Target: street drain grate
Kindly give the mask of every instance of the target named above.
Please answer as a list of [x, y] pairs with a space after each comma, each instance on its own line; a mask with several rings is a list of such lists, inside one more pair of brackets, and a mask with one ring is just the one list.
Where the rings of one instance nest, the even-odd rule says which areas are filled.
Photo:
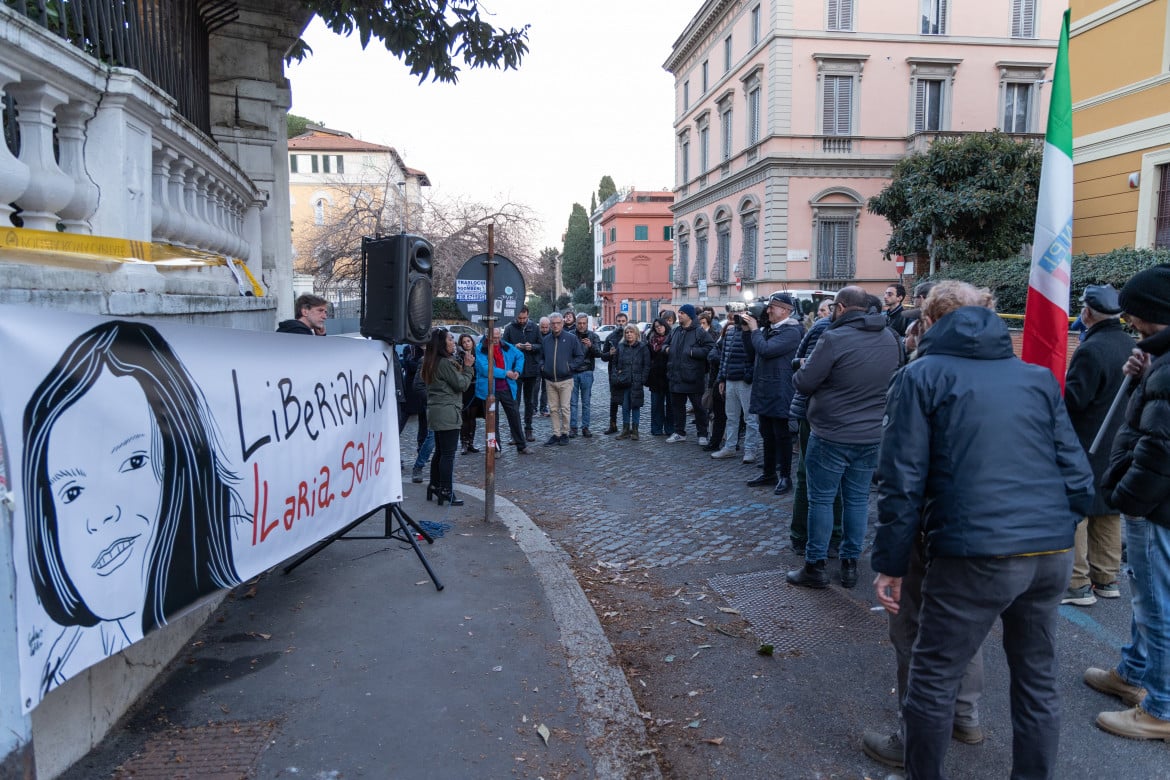
[[259, 722], [236, 722], [216, 723], [189, 728], [174, 728], [151, 737], [139, 752], [114, 771], [114, 780], [236, 780], [251, 777], [258, 759], [276, 728], [275, 721]]
[[822, 590], [787, 585], [784, 571], [773, 570], [737, 575], [718, 575], [710, 578], [709, 583], [749, 623], [760, 642], [772, 645], [775, 652], [805, 650], [825, 644], [836, 645], [847, 639], [857, 640], [858, 631], [883, 630], [887, 623], [884, 613], [871, 612], [866, 604], [857, 601], [835, 586]]

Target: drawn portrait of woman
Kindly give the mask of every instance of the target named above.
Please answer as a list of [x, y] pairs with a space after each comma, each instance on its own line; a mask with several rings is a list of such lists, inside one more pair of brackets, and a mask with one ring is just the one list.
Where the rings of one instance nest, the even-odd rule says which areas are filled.
[[40, 605], [54, 622], [66, 628], [48, 649], [41, 684], [43, 694], [98, 659], [123, 649], [207, 594], [240, 583], [232, 553], [233, 524], [250, 522], [218, 444], [217, 430], [203, 397], [187, 370], [155, 328], [140, 322], [110, 321], [77, 336], [33, 393], [24, 410], [23, 485], [30, 571]]

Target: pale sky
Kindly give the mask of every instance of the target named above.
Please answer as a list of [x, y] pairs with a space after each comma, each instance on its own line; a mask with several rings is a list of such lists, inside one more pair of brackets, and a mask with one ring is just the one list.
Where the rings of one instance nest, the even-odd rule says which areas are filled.
[[304, 35], [314, 54], [286, 68], [293, 92], [291, 112], [369, 141], [397, 148], [407, 166], [425, 171], [432, 183], [431, 194], [463, 195], [487, 203], [510, 200], [528, 205], [545, 224], [535, 253], [545, 246], [562, 247], [561, 239], [574, 201], [587, 208], [602, 176], [611, 175], [618, 188], [672, 189], [674, 172], [674, 78], [662, 68], [672, 46], [702, 2], [698, 0], [596, 0], [570, 3], [557, 0], [482, 0], [483, 16], [497, 27], [511, 28], [529, 24], [529, 50], [518, 71], [461, 68], [458, 84], [419, 83], [404, 64], [373, 40], [364, 52], [355, 36], [342, 39], [314, 20]]

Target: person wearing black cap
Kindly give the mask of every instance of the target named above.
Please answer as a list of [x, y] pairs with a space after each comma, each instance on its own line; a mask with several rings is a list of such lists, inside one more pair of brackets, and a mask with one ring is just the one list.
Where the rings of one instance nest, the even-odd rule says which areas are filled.
[[769, 297], [764, 316], [767, 321], [761, 324], [747, 312], [741, 315], [747, 328], [741, 337], [750, 342], [750, 351], [755, 354], [749, 412], [758, 416], [763, 458], [763, 470], [760, 476], [746, 482], [749, 487], [772, 487], [774, 495], [782, 495], [791, 491], [792, 436], [788, 426], [788, 416], [794, 392], [792, 381], [792, 361], [800, 344], [804, 331], [800, 321], [792, 318], [796, 304], [792, 296], [785, 292], [776, 292]]
[[1161, 265], [1139, 272], [1123, 286], [1118, 301], [1132, 327], [1142, 336], [1125, 364], [1124, 373], [1139, 382], [1129, 400], [1121, 426], [1113, 442], [1109, 468], [1101, 484], [1110, 504], [1126, 515], [1126, 535], [1133, 599], [1130, 643], [1121, 649], [1121, 662], [1113, 669], [1088, 668], [1083, 679], [1093, 689], [1119, 697], [1131, 709], [1100, 713], [1095, 721], [1102, 730], [1128, 738], [1170, 740], [1170, 619], [1165, 608], [1170, 602], [1170, 326], [1170, 265]]
[[708, 417], [701, 401], [707, 370], [707, 355], [715, 344], [710, 334], [698, 326], [696, 309], [690, 304], [683, 304], [678, 311], [679, 326], [671, 332], [667, 360], [667, 370], [675, 432], [665, 440], [669, 443], [686, 441], [686, 414], [688, 398], [694, 410], [694, 420], [700, 446], [708, 445]]
[[[1080, 318], [1087, 328], [1068, 368], [1064, 398], [1066, 407], [1080, 443], [1087, 453], [1100, 428], [1105, 422], [1108, 410], [1123, 381], [1122, 369], [1134, 345], [1134, 341], [1124, 330], [1119, 319], [1121, 311], [1117, 290], [1110, 285], [1088, 285], [1083, 294]], [[1118, 582], [1121, 560], [1121, 527], [1119, 514], [1108, 503], [1100, 485], [1109, 460], [1108, 446], [1089, 456], [1097, 491], [1091, 512], [1077, 527], [1072, 578], [1061, 603], [1090, 607], [1099, 597], [1116, 599], [1120, 594]], [[1116, 418], [1103, 441], [1111, 442], [1122, 420]]]

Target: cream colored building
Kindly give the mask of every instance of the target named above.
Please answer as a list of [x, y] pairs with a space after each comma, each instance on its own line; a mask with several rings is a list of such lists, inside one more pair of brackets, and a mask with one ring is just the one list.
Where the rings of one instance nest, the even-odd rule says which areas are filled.
[[1063, 8], [1040, 0], [989, 0], [975, 4], [933, 0], [707, 0], [679, 37], [664, 68], [675, 76], [676, 107], [675, 304], [706, 299], [714, 304], [784, 288], [837, 288], [856, 281], [875, 291], [898, 278], [894, 265], [881, 254], [890, 230], [884, 218], [867, 213], [865, 203], [888, 183], [893, 164], [907, 153], [925, 149], [935, 137], [997, 129], [1032, 139], [1043, 133], [1047, 110], [1046, 81], [1050, 79]]
[[1096, 254], [1127, 246], [1142, 248], [1170, 248], [1170, 0], [1073, 0], [1070, 4], [1070, 75], [1074, 114], [1074, 252]]
[[[299, 273], [314, 274], [319, 270], [314, 258], [335, 253], [318, 251], [318, 247], [340, 240], [352, 246], [352, 257], [360, 256], [360, 235], [372, 235], [377, 228], [384, 232], [410, 232], [422, 209], [422, 187], [430, 187], [430, 182], [425, 172], [408, 167], [394, 148], [357, 139], [347, 132], [309, 125], [304, 133], [288, 140], [289, 189], [294, 265]], [[335, 292], [352, 293], [356, 290], [340, 290], [331, 282], [319, 283], [318, 293]], [[348, 221], [356, 213], [355, 224], [351, 226]], [[316, 274], [321, 281], [329, 274]]]

